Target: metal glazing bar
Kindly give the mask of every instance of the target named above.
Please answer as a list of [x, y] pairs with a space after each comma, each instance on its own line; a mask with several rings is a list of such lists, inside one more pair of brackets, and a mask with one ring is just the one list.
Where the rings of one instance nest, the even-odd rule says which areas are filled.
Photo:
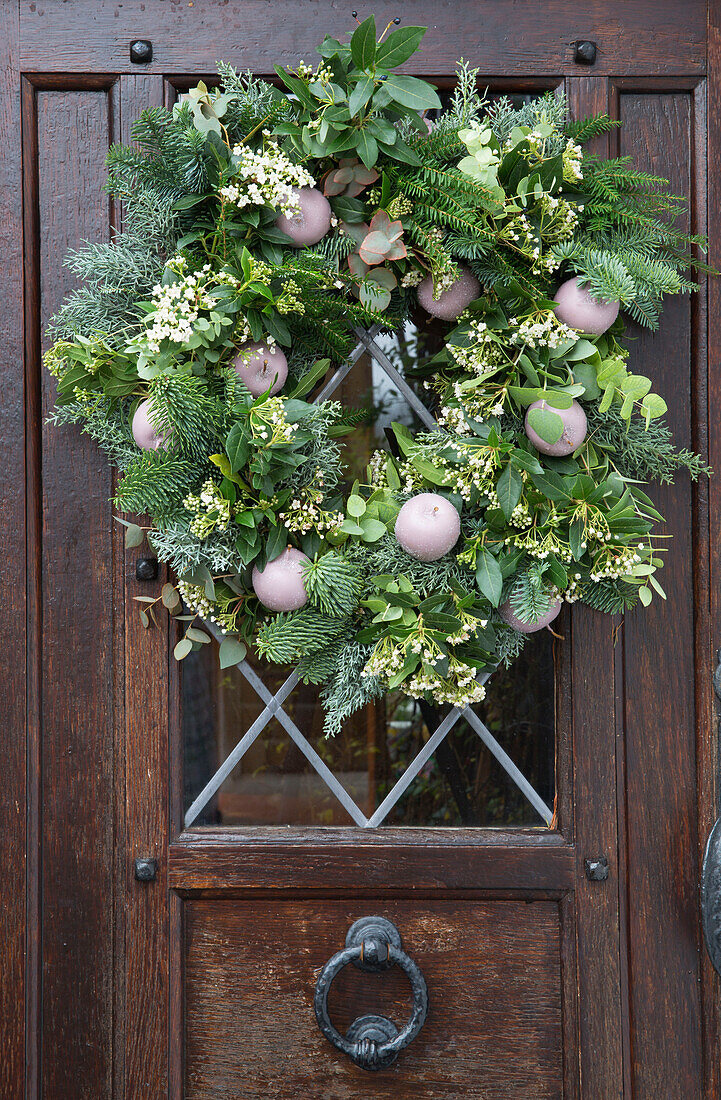
[[549, 826], [553, 816], [552, 812], [476, 714], [468, 707], [463, 713], [463, 717], [475, 731], [514, 782], [546, 823]]
[[186, 828], [190, 827], [194, 821], [265, 727], [300, 680], [294, 671], [288, 678], [248, 730], [200, 793], [185, 814], [184, 823]]
[[[330, 790], [346, 810], [358, 826], [366, 826], [367, 818], [340, 782], [300, 731], [295, 723], [285, 712], [281, 706], [276, 709], [275, 716], [283, 727], [324, 781]], [[259, 696], [268, 706], [272, 705], [273, 697], [261, 679], [248, 663], [244, 662], [238, 667]]]
[[[327, 399], [343, 381], [361, 356], [366, 353], [367, 349], [364, 343], [360, 342], [349, 356], [347, 361], [337, 370], [317, 395], [313, 402], [317, 404]], [[379, 330], [379, 326], [373, 326], [369, 331], [372, 338]]]
[[427, 428], [433, 429], [437, 427], [436, 420], [390, 361], [386, 354], [378, 347], [373, 338], [361, 329], [355, 328], [356, 334], [372, 356], [394, 383]]
[[367, 822], [365, 826], [371, 828], [379, 826], [390, 811], [405, 792], [410, 784], [458, 719], [461, 713], [457, 708], [453, 708], [441, 723], [420, 752], [408, 766], [401, 777]]

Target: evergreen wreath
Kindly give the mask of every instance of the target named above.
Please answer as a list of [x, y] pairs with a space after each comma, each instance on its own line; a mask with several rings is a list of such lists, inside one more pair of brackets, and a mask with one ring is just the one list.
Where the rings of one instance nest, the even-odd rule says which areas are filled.
[[[151, 516], [147, 530], [124, 518], [128, 547], [147, 540], [179, 578], [157, 597], [139, 597], [146, 627], [160, 602], [186, 626], [176, 658], [209, 641], [198, 617], [221, 627], [223, 668], [244, 658], [248, 644], [270, 662], [298, 662], [302, 680], [322, 685], [328, 733], [369, 700], [391, 690], [462, 707], [482, 698], [481, 673], [513, 660], [528, 634], [552, 622], [565, 600], [614, 614], [660, 594], [659, 514], [641, 486], [686, 468], [694, 479], [706, 471], [697, 455], [675, 449], [650, 379], [630, 372], [620, 309], [634, 322], [656, 328], [663, 296], [694, 289], [688, 273], [704, 240], [676, 228], [683, 199], [668, 194], [666, 181], [636, 170], [628, 158], [598, 159], [582, 145], [615, 125], [607, 115], [570, 123], [564, 100], [550, 93], [518, 109], [507, 99], [489, 104], [477, 90], [477, 71], [462, 61], [446, 107], [431, 84], [396, 71], [418, 50], [425, 28], [388, 26], [378, 40], [373, 17], [360, 23], [347, 44], [325, 37], [319, 67], [276, 68], [281, 88], [220, 64], [218, 89], [199, 84], [172, 109], [147, 109], [133, 128], [133, 146], [110, 149], [108, 191], [122, 204], [123, 229], [110, 244], [88, 244], [66, 260], [82, 281], [53, 319], [46, 363], [57, 380], [56, 424], [81, 423], [121, 472], [114, 501], [120, 510]], [[389, 450], [375, 451], [363, 482], [345, 485], [339, 440], [373, 413], [313, 398], [327, 374], [348, 360], [361, 328], [396, 334], [412, 319], [426, 352], [407, 373], [436, 414], [437, 427], [416, 434], [394, 423]]]

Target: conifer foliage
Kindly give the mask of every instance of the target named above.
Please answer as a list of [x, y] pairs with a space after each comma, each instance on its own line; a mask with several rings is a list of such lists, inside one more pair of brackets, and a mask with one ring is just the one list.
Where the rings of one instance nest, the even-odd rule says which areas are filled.
[[[90, 243], [66, 259], [81, 282], [53, 318], [47, 364], [57, 381], [56, 424], [78, 424], [101, 445], [120, 472], [115, 501], [121, 512], [151, 515], [149, 531], [124, 517], [128, 546], [146, 538], [179, 579], [158, 598], [187, 625], [178, 658], [207, 641], [195, 619], [215, 621], [227, 636], [220, 662], [239, 661], [250, 642], [267, 661], [296, 664], [304, 681], [322, 684], [329, 734], [354, 710], [389, 690], [463, 707], [483, 697], [479, 675], [518, 655], [523, 639], [561, 601], [581, 601], [610, 614], [662, 595], [658, 515], [643, 483], [708, 473], [697, 455], [675, 449], [652, 380], [636, 374], [623, 336], [626, 320], [655, 329], [666, 295], [691, 291], [704, 240], [680, 230], [683, 199], [669, 194], [666, 181], [637, 170], [628, 158], [600, 159], [584, 152], [584, 144], [617, 124], [607, 117], [570, 121], [564, 100], [550, 93], [517, 109], [508, 99], [488, 104], [478, 90], [478, 73], [463, 61], [446, 107], [431, 84], [399, 71], [420, 46], [426, 29], [390, 25], [379, 35], [371, 16], [344, 42], [327, 36], [318, 48], [320, 64], [277, 69], [278, 87], [220, 64], [218, 87], [196, 86], [171, 109], [152, 107], [134, 125], [131, 146], [113, 146], [108, 157], [108, 189], [124, 212], [122, 229], [111, 243]], [[398, 423], [374, 454], [362, 481], [346, 482], [339, 438], [372, 428], [374, 410], [315, 399], [331, 371], [345, 366], [363, 328], [395, 334], [416, 326], [420, 348], [431, 314], [446, 323], [445, 337], [405, 372], [438, 421], [436, 429], [416, 435]], [[403, 526], [425, 498], [438, 501], [429, 523], [450, 514], [451, 544]], [[278, 584], [261, 585], [268, 569]]]

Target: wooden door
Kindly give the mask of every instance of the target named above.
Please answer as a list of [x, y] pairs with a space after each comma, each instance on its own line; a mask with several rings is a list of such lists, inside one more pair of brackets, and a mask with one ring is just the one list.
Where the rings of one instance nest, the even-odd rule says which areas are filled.
[[[411, 793], [391, 824], [372, 830], [350, 824], [295, 756], [279, 755], [279, 729], [250, 768], [236, 772], [188, 829], [182, 818], [210, 773], [258, 712], [253, 691], [232, 675], [221, 681], [199, 662], [178, 673], [167, 631], [144, 631], [128, 601], [149, 591], [112, 526], [110, 473], [93, 444], [75, 432], [46, 425], [53, 389], [40, 364], [43, 327], [71, 283], [61, 257], [84, 239], [107, 238], [119, 215], [102, 191], [104, 153], [148, 104], [169, 102], [222, 59], [260, 74], [310, 56], [322, 34], [347, 32], [351, 14], [333, 3], [71, 1], [61, 4], [6, 0], [2, 4], [2, 338], [4, 371], [2, 484], [6, 718], [0, 746], [3, 869], [0, 1092], [3, 1097], [250, 1098], [470, 1097], [697, 1098], [720, 1096], [717, 1037], [718, 982], [700, 947], [697, 888], [700, 848], [715, 815], [717, 755], [711, 703], [712, 644], [720, 639], [716, 484], [657, 491], [675, 541], [665, 579], [669, 602], [612, 624], [578, 606], [562, 622], [563, 643], [537, 639], [528, 661], [503, 680], [483, 717], [556, 814], [546, 823], [524, 800], [475, 734], [462, 731], [435, 756], [422, 797]], [[461, 54], [482, 70], [491, 94], [563, 89], [576, 116], [608, 109], [625, 127], [598, 145], [599, 153], [630, 153], [690, 197], [689, 224], [711, 236], [711, 260], [721, 264], [721, 131], [712, 110], [719, 94], [719, 9], [696, 0], [630, 0], [612, 10], [599, 0], [553, 0], [543, 5], [412, 0], [398, 9], [384, 1], [375, 6], [380, 25], [398, 15], [431, 28], [411, 71], [445, 82]], [[373, 913], [392, 919], [429, 985], [430, 1013], [420, 1035], [391, 1068], [370, 1075], [336, 1052], [321, 1035], [312, 1010], [315, 980], [356, 919]], [[658, 336], [638, 335], [633, 361], [668, 395], [675, 438], [721, 464], [721, 443], [712, 429], [721, 404], [717, 366], [719, 282], [692, 299], [669, 302]], [[298, 689], [284, 708], [372, 811], [428, 718], [368, 713], [343, 744], [325, 749], [314, 733], [314, 700]], [[341, 1031], [363, 1012], [383, 1012], [403, 1023], [408, 990], [397, 970], [375, 977], [347, 967], [334, 986], [330, 1012]], [[464, 805], [453, 776], [471, 757], [479, 779], [476, 802]], [[133, 64], [128, 47], [135, 39], [152, 42], [153, 61]], [[596, 42], [595, 64], [576, 62], [576, 40]]]

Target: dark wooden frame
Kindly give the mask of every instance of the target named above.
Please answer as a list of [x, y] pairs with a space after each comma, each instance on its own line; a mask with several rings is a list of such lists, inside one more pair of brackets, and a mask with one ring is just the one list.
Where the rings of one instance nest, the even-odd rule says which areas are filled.
[[[701, 949], [699, 928], [664, 927], [680, 834], [688, 838], [687, 856], [697, 868], [706, 835], [717, 814], [718, 746], [710, 691], [714, 641], [721, 639], [719, 496], [716, 481], [700, 484], [694, 498], [694, 617], [696, 736], [696, 807], [648, 837], [642, 853], [629, 848], [635, 810], [626, 793], [645, 790], [638, 760], [628, 759], [624, 745], [623, 650], [614, 648], [613, 626], [574, 608], [564, 704], [574, 725], [566, 784], [559, 787], [559, 834], [414, 834], [399, 883], [393, 861], [394, 831], [358, 839], [325, 833], [323, 847], [303, 836], [243, 835], [243, 844], [264, 856], [252, 872], [238, 860], [238, 833], [181, 831], [179, 731], [177, 727], [177, 668], [168, 658], [167, 634], [143, 632], [128, 600], [143, 590], [116, 534], [109, 564], [116, 588], [102, 643], [114, 651], [112, 703], [103, 729], [87, 729], [86, 749], [107, 738], [91, 806], [80, 811], [81, 859], [43, 811], [49, 797], [61, 800], [78, 760], [63, 760], [48, 730], [42, 579], [39, 567], [44, 537], [41, 419], [36, 95], [50, 89], [109, 92], [109, 132], [127, 138], [133, 116], [199, 71], [212, 72], [218, 41], [227, 42], [228, 8], [202, 0], [159, 16], [150, 4], [94, 2], [92, 21], [82, 0], [55, 9], [3, 0], [1, 128], [5, 153], [0, 225], [5, 265], [0, 335], [7, 365], [25, 361], [25, 378], [8, 369], [0, 412], [5, 446], [2, 486], [6, 629], [14, 643], [2, 648], [7, 719], [0, 754], [5, 797], [0, 803], [4, 903], [0, 908], [0, 1034], [3, 1040], [0, 1087], [3, 1096], [32, 1096], [72, 1077], [80, 1067], [96, 1075], [90, 1096], [182, 1095], [182, 907], [184, 898], [288, 890], [312, 894], [356, 890], [344, 851], [351, 844], [376, 895], [383, 895], [392, 868], [399, 891], [526, 896], [561, 897], [565, 940], [578, 946], [564, 957], [565, 998], [584, 1007], [567, 1015], [567, 1057], [584, 1066], [582, 1096], [649, 1095], [634, 1062], [643, 1054], [637, 1000], [654, 988], [629, 988], [663, 942], [674, 982], [688, 989], [690, 965], [702, 982], [702, 1000], [686, 1031], [694, 1038], [683, 1069], [687, 1095], [720, 1096], [718, 979]], [[707, 211], [721, 210], [721, 121], [704, 107], [721, 101], [721, 4], [700, 5], [628, 0], [609, 22], [605, 0], [575, 5], [553, 0], [542, 13], [502, 0], [493, 6], [453, 9], [452, 35], [464, 35], [488, 77], [539, 88], [564, 79], [573, 111], [580, 113], [616, 106], [624, 92], [693, 92], [697, 229], [703, 230]], [[721, 337], [721, 282], [712, 280], [695, 308], [693, 444], [721, 470], [721, 437], [712, 430], [721, 408], [718, 360]], [[100, 930], [96, 958], [43, 936], [43, 907], [72, 895], [74, 911]], [[225, 57], [242, 66], [268, 72], [271, 61], [261, 19], [250, 16], [241, 54], [230, 42]], [[644, 921], [646, 945], [628, 922], [645, 869], [652, 876]], [[586, 880], [583, 859], [600, 854], [610, 858], [612, 889]], [[308, 33], [298, 4], [283, 11], [289, 55]], [[128, 42], [145, 37], [155, 41], [155, 60], [141, 72], [128, 61]], [[573, 41], [598, 40], [599, 59], [588, 75], [573, 60]], [[439, 22], [439, 2], [414, 0], [402, 11], [406, 21]], [[147, 886], [133, 877], [133, 859], [151, 855], [159, 861], [159, 879]], [[54, 1003], [69, 1006], [62, 1025], [43, 1012], [43, 981], [55, 983]], [[438, 50], [424, 55], [422, 72], [441, 73], [447, 64], [442, 36]], [[47, 1059], [66, 1045], [70, 1076], [48, 1074]], [[712, 262], [721, 263], [721, 220], [708, 219]], [[662, 1075], [678, 1053], [672, 1047], [654, 1052], [654, 1071]], [[285, 856], [301, 847], [305, 876], [288, 875]], [[96, 994], [92, 968], [106, 966], [111, 951], [113, 972], [98, 979], [113, 989]], [[578, 1066], [567, 1062], [568, 1096], [577, 1095]], [[109, 518], [99, 503], [92, 513], [98, 531]], [[330, 31], [345, 29], [346, 12], [332, 15]], [[51, 860], [58, 860], [58, 877], [42, 886]], [[112, 1056], [96, 1054], [113, 1030]], [[380, 18], [397, 14], [392, 4], [375, 5]], [[19, 660], [16, 645], [27, 636], [27, 661]], [[108, 905], [114, 913], [110, 941], [105, 921]], [[669, 942], [679, 934], [684, 947], [670, 953]], [[588, 807], [573, 823], [572, 803]], [[606, 675], [586, 676], [592, 660]], [[24, 191], [20, 202], [21, 132]], [[673, 737], [658, 730], [669, 753]], [[701, 186], [708, 158], [708, 190]]]

